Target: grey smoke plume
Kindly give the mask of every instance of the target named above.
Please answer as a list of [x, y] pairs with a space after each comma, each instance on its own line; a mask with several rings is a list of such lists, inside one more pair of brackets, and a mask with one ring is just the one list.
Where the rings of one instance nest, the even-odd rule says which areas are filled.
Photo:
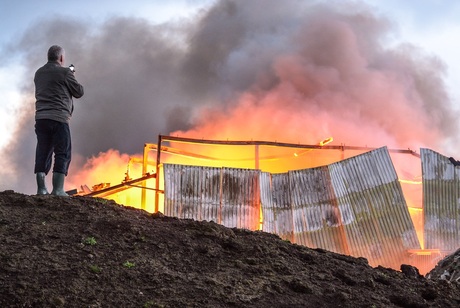
[[71, 125], [74, 147], [71, 175], [83, 170], [87, 159], [112, 149], [129, 154], [140, 153], [145, 142], [156, 142], [158, 135], [171, 133], [200, 138], [272, 140], [308, 143], [333, 134], [337, 142], [358, 145], [409, 147], [418, 150], [419, 146], [438, 147], [448, 139], [455, 140], [456, 116], [452, 111], [444, 82], [445, 67], [439, 59], [424, 55], [422, 51], [411, 45], [390, 49], [385, 45], [394, 28], [388, 21], [373, 14], [369, 8], [354, 2], [329, 5], [315, 1], [239, 0], [221, 0], [192, 19], [156, 25], [142, 19], [123, 17], [110, 18], [102, 24], [88, 24], [79, 19], [51, 18], [30, 28], [11, 51], [21, 53], [31, 74], [24, 83], [25, 100], [13, 143], [3, 155], [10, 157], [15, 176], [2, 177], [1, 189], [13, 189], [20, 192], [34, 193], [33, 163], [35, 147], [35, 136], [33, 130], [33, 72], [46, 62], [46, 51], [51, 44], [60, 44], [67, 50], [67, 64], [75, 63], [77, 78], [85, 87], [85, 97], [75, 101], [75, 110]]

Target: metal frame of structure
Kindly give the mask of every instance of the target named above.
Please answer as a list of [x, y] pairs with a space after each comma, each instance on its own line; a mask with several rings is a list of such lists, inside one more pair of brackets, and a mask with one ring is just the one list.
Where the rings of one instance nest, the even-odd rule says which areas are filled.
[[[170, 153], [203, 159], [213, 159], [213, 158], [191, 153], [185, 152], [161, 145], [165, 142], [175, 142], [197, 144], [222, 145], [237, 145], [254, 146], [254, 169], [259, 169], [259, 163], [260, 159], [259, 154], [259, 146], [284, 147], [295, 148], [309, 150], [338, 150], [343, 152], [346, 150], [370, 151], [377, 148], [371, 147], [350, 146], [342, 145], [327, 145], [332, 139], [328, 138], [315, 145], [311, 145], [288, 143], [264, 141], [237, 141], [221, 140], [199, 139], [173, 136], [159, 135], [157, 144], [147, 143], [144, 144], [143, 161], [142, 173], [144, 177], [147, 173], [149, 163], [148, 156], [149, 151], [153, 150], [157, 151], [155, 167], [157, 176], [160, 172], [161, 162], [161, 153], [164, 152]], [[394, 153], [409, 154], [420, 158], [420, 155], [414, 151], [409, 149], [388, 149], [389, 152]], [[159, 180], [157, 180], [155, 185], [155, 212], [158, 212], [159, 206], [159, 194], [161, 193]], [[146, 195], [146, 190], [143, 189], [141, 199], [142, 208], [145, 209]], [[143, 180], [143, 185], [145, 188], [145, 180]]]

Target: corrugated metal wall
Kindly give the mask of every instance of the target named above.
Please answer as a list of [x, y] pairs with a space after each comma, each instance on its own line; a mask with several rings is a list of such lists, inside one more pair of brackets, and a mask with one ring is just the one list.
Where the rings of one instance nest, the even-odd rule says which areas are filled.
[[394, 267], [396, 263], [406, 257], [408, 249], [418, 249], [420, 246], [415, 229], [410, 216], [397, 175], [386, 147], [384, 147], [329, 165], [332, 185], [338, 206], [350, 255], [366, 257], [371, 264], [379, 264]]
[[327, 249], [335, 252], [348, 254], [348, 250], [341, 219], [341, 215], [334, 192], [328, 166], [292, 171], [288, 172], [290, 196], [293, 213], [295, 242], [310, 247], [314, 248], [318, 247]]
[[262, 231], [275, 233], [284, 239], [313, 248], [321, 248], [340, 253], [367, 258], [371, 264], [391, 267], [400, 266], [399, 262], [406, 257], [408, 249], [420, 249], [420, 245], [407, 207], [397, 175], [386, 146], [327, 166], [293, 171], [280, 174], [272, 174], [255, 170], [189, 166], [164, 164], [165, 184], [165, 215], [202, 220], [212, 220], [229, 227], [247, 228], [253, 230], [259, 229], [259, 210], [263, 215]]
[[259, 177], [260, 171], [256, 170], [177, 165], [169, 164], [164, 164], [165, 194], [164, 210], [166, 215], [181, 218], [188, 218], [199, 220], [215, 221], [228, 227], [244, 228], [254, 230], [259, 229], [260, 209], [260, 190]]
[[424, 224], [425, 248], [432, 249], [438, 249], [450, 251], [458, 249], [460, 245], [460, 166], [455, 166], [449, 159], [449, 158], [429, 149], [422, 148], [421, 151], [423, 186]]
[[[288, 239], [292, 242], [295, 242], [294, 231], [294, 227], [293, 212], [290, 199], [289, 190], [289, 177], [287, 173], [283, 174], [272, 174], [272, 181], [271, 192], [267, 194], [272, 196], [272, 202], [274, 209], [274, 223], [275, 229], [277, 234], [284, 239]], [[263, 201], [262, 205], [263, 209], [265, 204]]]
[[221, 189], [221, 222], [224, 226], [242, 228], [253, 230], [258, 229], [260, 221], [260, 196], [259, 177], [260, 171], [256, 170], [228, 168], [221, 168], [221, 175], [222, 182]]
[[214, 221], [221, 224], [221, 203], [220, 199], [221, 177], [221, 172], [220, 168], [164, 164], [165, 188], [165, 205], [164, 207], [165, 215], [175, 217]]
[[[393, 267], [399, 266], [402, 259], [407, 258], [407, 249], [419, 249], [420, 245], [403, 194], [397, 175], [386, 146], [327, 166], [293, 171], [283, 174], [273, 174], [272, 179], [272, 193], [276, 231], [281, 237], [312, 248], [317, 247], [340, 253], [367, 258], [371, 264]], [[265, 200], [261, 201], [263, 208]]]
[[266, 172], [260, 172], [260, 186], [261, 204], [264, 204], [261, 208], [262, 212], [262, 218], [263, 224], [258, 228], [266, 232], [278, 234], [276, 224], [275, 213], [277, 208], [272, 197], [272, 178], [270, 173]]

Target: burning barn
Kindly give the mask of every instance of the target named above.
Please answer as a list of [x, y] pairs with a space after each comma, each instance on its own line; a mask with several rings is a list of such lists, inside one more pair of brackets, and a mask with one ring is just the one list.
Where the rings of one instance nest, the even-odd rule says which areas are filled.
[[212, 221], [231, 227], [270, 232], [294, 243], [314, 248], [321, 248], [343, 254], [367, 258], [372, 266], [380, 265], [397, 269], [403, 264], [415, 265], [423, 274], [432, 269], [440, 259], [458, 248], [460, 230], [458, 201], [460, 196], [460, 170], [455, 161], [423, 147], [420, 154], [410, 150], [402, 150], [328, 145], [329, 138], [315, 145], [288, 144], [279, 142], [202, 140], [167, 136], [159, 136], [158, 144], [145, 144], [144, 157], [135, 161], [142, 164], [142, 176], [135, 179], [129, 178], [129, 172], [121, 184], [113, 186], [106, 184], [79, 194], [115, 199], [121, 203], [133, 205], [151, 212], [160, 211], [169, 216]]

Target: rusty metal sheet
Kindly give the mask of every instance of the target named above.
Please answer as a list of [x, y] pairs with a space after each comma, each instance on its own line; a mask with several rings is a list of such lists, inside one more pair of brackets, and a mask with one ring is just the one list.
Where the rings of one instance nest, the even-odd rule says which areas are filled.
[[[273, 200], [274, 214], [276, 233], [282, 238], [291, 242], [295, 242], [294, 233], [294, 225], [292, 207], [290, 199], [289, 180], [289, 173], [281, 173], [279, 174], [273, 174], [272, 177], [272, 192], [271, 192]], [[262, 207], [266, 206], [262, 202]]]
[[421, 150], [423, 189], [423, 195], [424, 217], [425, 222], [424, 226], [425, 248], [432, 249], [440, 249], [446, 251], [452, 251], [457, 249], [460, 245], [460, 166], [456, 166], [446, 157], [430, 149], [422, 148]]
[[322, 248], [339, 253], [348, 253], [347, 244], [345, 240], [338, 207], [332, 186], [328, 168], [326, 166], [294, 171], [289, 171], [290, 192], [290, 196], [293, 213], [295, 242], [313, 248]]
[[228, 168], [221, 168], [222, 183], [221, 186], [222, 202], [221, 221], [224, 226], [242, 228], [253, 230], [257, 230], [259, 226], [260, 210], [260, 194], [259, 179], [260, 171], [248, 169]]
[[257, 230], [259, 226], [260, 208], [259, 177], [260, 171], [247, 169], [225, 168], [164, 164], [165, 199], [164, 206], [165, 215], [181, 218], [188, 218], [198, 220], [214, 221], [225, 226]]
[[220, 216], [221, 206], [220, 202], [221, 168], [179, 165], [169, 164], [164, 164], [165, 197], [164, 206], [165, 215], [174, 217], [213, 221], [220, 223]]

